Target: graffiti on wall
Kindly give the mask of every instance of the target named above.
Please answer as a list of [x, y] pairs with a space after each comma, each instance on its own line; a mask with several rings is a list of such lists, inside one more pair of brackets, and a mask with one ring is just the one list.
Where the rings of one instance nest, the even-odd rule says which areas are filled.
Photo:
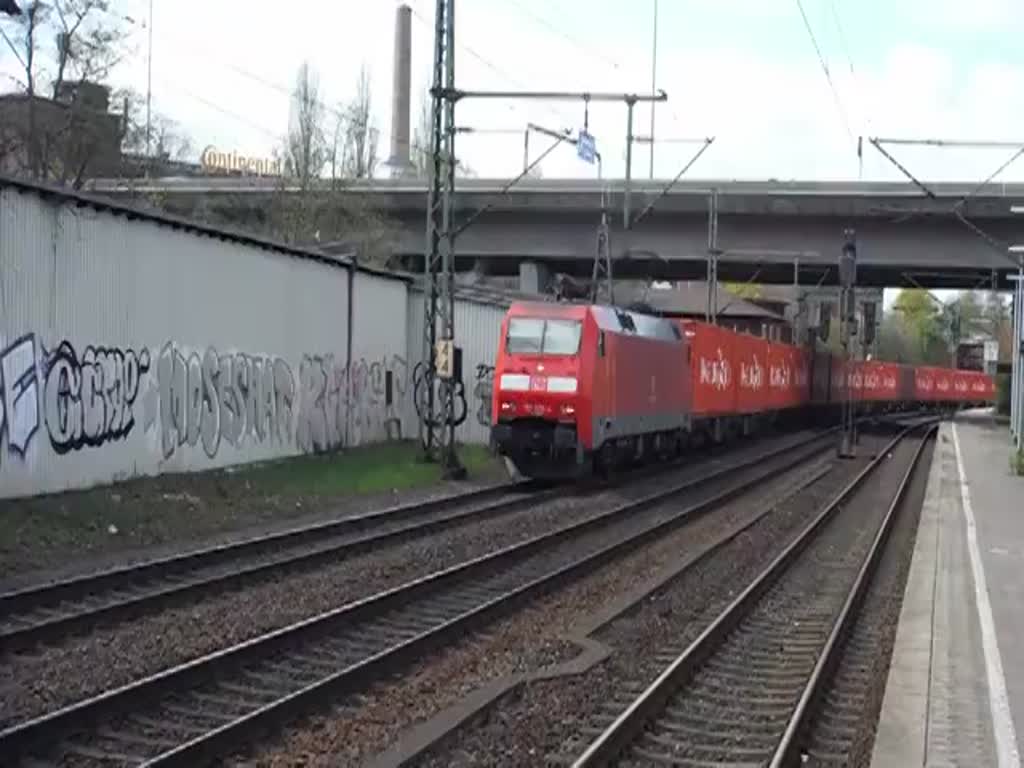
[[[413, 371], [413, 390], [414, 406], [418, 419], [422, 422], [426, 421], [425, 415], [430, 411], [429, 402], [432, 394], [436, 408], [442, 401], [442, 380], [438, 377], [431, 378], [431, 372], [423, 362], [418, 362]], [[430, 423], [433, 429], [439, 429], [449, 423], [456, 428], [465, 422], [468, 412], [464, 381], [460, 378], [451, 382], [452, 401], [451, 406], [452, 410], [447, 421], [441, 409]]]
[[491, 415], [494, 377], [495, 367], [487, 364], [478, 364], [476, 370], [476, 384], [474, 390], [474, 394], [478, 401], [477, 418], [479, 424], [483, 426], [491, 426]]
[[[332, 356], [306, 355], [300, 364], [301, 400], [302, 404], [297, 432], [297, 447], [306, 452], [324, 450], [343, 444], [361, 444], [377, 440], [401, 438], [401, 405], [405, 397], [407, 377], [407, 362], [398, 354], [371, 360], [361, 359], [349, 365], [338, 364]], [[346, 424], [351, 431], [346, 439]]]
[[214, 348], [207, 348], [203, 354], [187, 352], [168, 342], [161, 351], [157, 363], [157, 381], [150, 385], [158, 390], [160, 442], [164, 458], [170, 458], [180, 446], [194, 447], [201, 443], [203, 451], [211, 458], [216, 456], [222, 441], [238, 448], [248, 439], [255, 443], [271, 442], [280, 445], [290, 445], [295, 401], [295, 385], [291, 369], [282, 358], [253, 356], [240, 353], [218, 354]]
[[0, 436], [6, 434], [9, 450], [13, 453], [23, 456], [39, 425], [39, 380], [35, 336], [30, 334], [16, 340], [0, 352], [0, 385], [4, 394], [0, 401]]
[[96, 447], [125, 438], [132, 430], [136, 422], [134, 410], [142, 379], [150, 369], [149, 350], [141, 350], [88, 346], [79, 354], [69, 340], [61, 341], [53, 351], [47, 351], [35, 334], [27, 334], [0, 351], [0, 437], [6, 436], [8, 450], [23, 457], [34, 435], [44, 426], [54, 451], [61, 455], [87, 446]]
[[214, 459], [225, 444], [239, 450], [247, 445], [293, 446], [302, 451], [311, 452], [401, 437], [401, 419], [408, 381], [407, 362], [399, 355], [360, 359], [348, 365], [329, 355], [304, 354], [297, 373], [280, 357], [213, 349], [193, 350], [171, 342], [156, 350], [87, 345], [80, 353], [67, 339], [48, 350], [36, 334], [29, 333], [6, 345], [0, 339], [0, 445], [6, 444], [8, 452], [24, 460], [37, 434], [45, 434], [58, 456], [126, 439], [141, 421], [143, 431], [156, 435], [153, 443], [164, 461], [186, 449], [197, 450]]

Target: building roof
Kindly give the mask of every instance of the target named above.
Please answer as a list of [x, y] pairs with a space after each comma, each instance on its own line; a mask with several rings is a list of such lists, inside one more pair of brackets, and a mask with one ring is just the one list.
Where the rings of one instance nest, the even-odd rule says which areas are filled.
[[361, 272], [410, 282], [413, 276], [360, 263], [350, 256], [330, 254], [324, 251], [294, 246], [278, 241], [249, 234], [232, 228], [212, 226], [182, 217], [150, 211], [137, 207], [109, 200], [97, 195], [86, 194], [61, 187], [22, 180], [0, 174], [0, 192], [10, 189], [23, 194], [29, 194], [64, 205], [90, 209], [124, 217], [130, 220], [139, 220], [194, 234], [268, 250], [297, 258], [319, 262], [331, 266], [356, 269]]
[[[616, 280], [614, 289], [616, 305], [623, 307], [645, 304], [655, 311], [668, 316], [705, 317], [707, 304], [707, 283], [700, 281], [679, 282], [668, 288], [655, 288], [648, 281]], [[741, 319], [761, 319], [765, 321], [784, 322], [785, 318], [778, 313], [737, 296], [719, 285], [717, 298], [719, 317]], [[550, 294], [529, 294], [518, 290], [518, 276], [477, 276], [474, 283], [459, 283], [462, 288], [471, 288], [484, 294], [489, 292], [513, 300], [550, 300]]]
[[[669, 288], [649, 287], [646, 283], [626, 282], [617, 283], [615, 287], [616, 303], [624, 305], [642, 303], [665, 315], [705, 316], [707, 310], [708, 286], [706, 282], [687, 281], [676, 283]], [[735, 295], [718, 284], [717, 289], [717, 304], [719, 317], [730, 318], [758, 318], [768, 321], [781, 322], [785, 319], [778, 314]]]

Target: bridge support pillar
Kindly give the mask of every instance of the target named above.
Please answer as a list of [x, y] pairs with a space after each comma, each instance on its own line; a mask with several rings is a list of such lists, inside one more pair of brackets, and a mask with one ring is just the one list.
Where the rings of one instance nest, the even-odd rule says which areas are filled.
[[541, 294], [547, 292], [551, 282], [551, 274], [549, 266], [543, 262], [523, 260], [519, 265], [519, 288], [521, 292]]

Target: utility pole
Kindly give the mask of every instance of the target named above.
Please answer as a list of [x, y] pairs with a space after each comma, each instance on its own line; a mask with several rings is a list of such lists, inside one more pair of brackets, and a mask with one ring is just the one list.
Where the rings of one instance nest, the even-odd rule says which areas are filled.
[[[1024, 451], [1024, 255], [1022, 255], [1021, 264], [1016, 275], [1010, 275], [1009, 280], [1014, 283], [1014, 293], [1012, 305], [1012, 350], [1012, 361], [1010, 387], [1010, 426], [1011, 438], [1015, 451]], [[1024, 254], [1024, 247], [1016, 246], [1022, 254]]]
[[851, 228], [844, 231], [844, 243], [839, 261], [840, 297], [840, 338], [844, 351], [843, 394], [841, 424], [841, 436], [838, 454], [840, 458], [852, 458], [856, 457], [855, 407], [851, 386], [853, 378], [854, 358], [853, 351], [856, 332], [856, 310], [855, 295], [856, 273], [856, 248], [855, 233]]
[[[455, 345], [454, 304], [455, 243], [457, 236], [493, 205], [488, 203], [456, 227], [454, 220], [455, 169], [455, 105], [459, 100], [469, 98], [510, 99], [624, 102], [628, 107], [626, 180], [624, 194], [624, 227], [629, 228], [630, 177], [633, 107], [638, 102], [667, 101], [664, 91], [649, 95], [621, 93], [503, 91], [464, 91], [455, 88], [454, 41], [454, 0], [436, 0], [435, 39], [433, 62], [432, 113], [430, 181], [428, 188], [424, 271], [425, 285], [423, 354], [424, 371], [416, 396], [420, 419], [420, 436], [426, 459], [434, 460], [436, 448], [440, 448], [444, 475], [449, 478], [465, 477], [465, 470], [458, 459], [455, 443], [455, 414], [456, 392], [461, 383], [461, 350]], [[526, 175], [547, 153], [546, 151], [504, 188], [504, 192]], [[594, 154], [593, 139], [580, 143], [582, 157], [584, 145]], [[566, 139], [559, 136], [548, 152]]]
[[721, 253], [718, 243], [718, 200], [719, 196], [718, 189], [713, 189], [709, 196], [708, 237], [707, 280], [708, 289], [707, 310], [707, 322], [716, 325], [719, 311], [718, 304], [718, 280], [717, 273], [718, 259]]
[[149, 171], [151, 151], [151, 108], [152, 86], [152, 64], [153, 42], [153, 0], [149, 0], [148, 44], [147, 67], [147, 87], [146, 110], [146, 158], [147, 176]]
[[453, 479], [463, 477], [466, 473], [457, 456], [455, 445], [455, 395], [457, 364], [454, 342], [454, 234], [452, 226], [455, 167], [454, 141], [455, 137], [454, 105], [455, 76], [454, 47], [454, 0], [437, 0], [433, 65], [430, 179], [426, 228], [424, 349], [426, 412], [422, 415], [421, 436], [427, 458], [433, 458], [435, 437], [443, 452], [441, 459], [444, 476]]
[[[658, 32], [658, 0], [653, 0], [653, 25], [652, 60], [651, 83], [651, 93], [653, 96], [656, 92], [657, 54]], [[653, 180], [654, 176], [655, 136], [656, 105], [653, 101], [651, 104], [650, 127], [650, 167], [649, 178]]]

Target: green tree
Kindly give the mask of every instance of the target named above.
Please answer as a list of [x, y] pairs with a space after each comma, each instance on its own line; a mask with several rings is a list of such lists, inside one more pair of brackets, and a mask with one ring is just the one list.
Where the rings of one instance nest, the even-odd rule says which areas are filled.
[[915, 343], [902, 319], [896, 312], [884, 312], [878, 327], [877, 354], [879, 359], [886, 361], [912, 364], [919, 362], [920, 355]]
[[908, 289], [900, 292], [893, 305], [893, 310], [901, 319], [901, 325], [908, 337], [917, 363], [932, 364], [948, 364], [950, 357], [947, 334], [944, 330], [944, 320], [948, 328], [948, 318], [937, 302], [925, 289]]
[[721, 282], [721, 286], [730, 293], [744, 299], [756, 299], [761, 297], [762, 293], [759, 285], [747, 282], [740, 283], [730, 282]]

